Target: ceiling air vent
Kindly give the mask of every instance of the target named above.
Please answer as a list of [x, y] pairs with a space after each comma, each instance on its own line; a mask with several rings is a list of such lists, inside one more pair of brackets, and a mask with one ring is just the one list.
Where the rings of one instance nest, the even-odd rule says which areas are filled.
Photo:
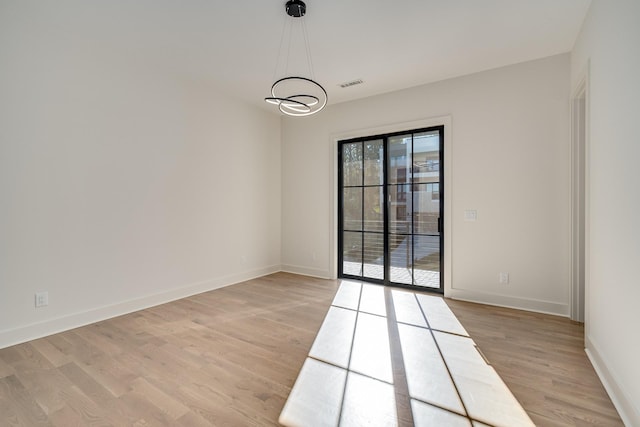
[[354, 80], [347, 82], [345, 82], [338, 85], [342, 88], [346, 88], [364, 83], [362, 79], [356, 79], [358, 80]]

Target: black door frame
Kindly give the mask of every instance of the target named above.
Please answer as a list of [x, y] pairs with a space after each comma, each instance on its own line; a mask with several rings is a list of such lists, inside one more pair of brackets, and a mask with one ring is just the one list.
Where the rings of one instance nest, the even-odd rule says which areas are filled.
[[[338, 150], [338, 201], [337, 205], [338, 211], [337, 217], [338, 223], [337, 247], [338, 263], [337, 267], [338, 273], [338, 278], [352, 279], [391, 286], [416, 289], [444, 294], [444, 248], [445, 234], [444, 230], [445, 200], [446, 195], [444, 177], [444, 161], [445, 124], [375, 135], [339, 140], [337, 146]], [[440, 275], [439, 288], [393, 282], [390, 281], [389, 234], [388, 163], [388, 139], [395, 136], [420, 133], [431, 131], [439, 131], [439, 218], [438, 222], [440, 259]], [[343, 198], [343, 152], [342, 148], [343, 144], [359, 142], [363, 144], [363, 158], [364, 156], [364, 143], [375, 140], [383, 140], [383, 190], [384, 208], [383, 213], [384, 271], [382, 280], [368, 277], [344, 274], [343, 267], [343, 243], [344, 221], [343, 209], [344, 205]], [[410, 186], [413, 195], [413, 182], [407, 182]], [[363, 243], [362, 248], [363, 256], [365, 247]], [[412, 279], [413, 277], [413, 259], [412, 261]], [[364, 180], [361, 185], [364, 189]]]

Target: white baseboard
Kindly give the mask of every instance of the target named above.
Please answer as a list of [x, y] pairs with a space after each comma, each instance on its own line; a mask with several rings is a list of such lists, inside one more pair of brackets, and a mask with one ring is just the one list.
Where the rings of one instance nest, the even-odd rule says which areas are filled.
[[87, 310], [8, 330], [0, 331], [0, 349], [93, 323], [133, 312], [187, 297], [281, 271], [281, 265], [275, 265], [213, 279], [176, 288], [170, 290], [133, 299], [106, 306], [98, 307]]
[[627, 426], [640, 426], [640, 409], [632, 400], [621, 386], [607, 366], [601, 354], [587, 335], [585, 338], [585, 351], [596, 372], [624, 423]]
[[331, 274], [327, 270], [323, 270], [305, 267], [300, 266], [288, 265], [281, 265], [281, 271], [290, 273], [303, 275], [313, 277], [324, 279], [331, 279]]
[[456, 289], [445, 290], [445, 297], [465, 301], [480, 303], [484, 304], [530, 311], [566, 317], [569, 315], [569, 308], [568, 304], [563, 304], [554, 302], [539, 300], [514, 297], [496, 294], [473, 291]]

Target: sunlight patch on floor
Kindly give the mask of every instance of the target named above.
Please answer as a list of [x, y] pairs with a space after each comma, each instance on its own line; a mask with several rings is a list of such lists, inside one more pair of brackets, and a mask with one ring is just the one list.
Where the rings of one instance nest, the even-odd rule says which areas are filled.
[[399, 419], [412, 421], [414, 425], [425, 426], [534, 426], [529, 417], [493, 368], [486, 362], [465, 330], [441, 297], [353, 281], [343, 280], [280, 416], [280, 423], [286, 426], [354, 426], [369, 425], [394, 426], [399, 424]]

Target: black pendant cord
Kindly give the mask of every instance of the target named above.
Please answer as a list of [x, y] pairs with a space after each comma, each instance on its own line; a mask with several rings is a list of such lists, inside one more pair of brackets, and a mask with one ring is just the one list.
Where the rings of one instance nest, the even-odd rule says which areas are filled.
[[[295, 76], [284, 77], [276, 80], [284, 45], [285, 34], [288, 26], [289, 36], [285, 65], [285, 75], [289, 74], [289, 60], [293, 36], [293, 23], [287, 19], [283, 26], [274, 76], [275, 83], [271, 86], [271, 96], [265, 98], [266, 102], [276, 105], [283, 114], [299, 117], [315, 114], [326, 106], [328, 99], [327, 91], [315, 80], [309, 39], [305, 20], [300, 20], [300, 29], [302, 33], [307, 63], [309, 70], [310, 78]], [[292, 18], [302, 18], [306, 13], [306, 4], [300, 0], [289, 0], [285, 6], [286, 14]]]
[[306, 21], [302, 20], [302, 29], [304, 38], [306, 54], [307, 56], [307, 61], [310, 75], [312, 80], [315, 80], [315, 76], [313, 66], [311, 53], [310, 46], [307, 29], [306, 25]]
[[285, 34], [287, 27], [288, 19], [285, 19], [283, 23], [282, 28], [281, 37], [278, 50], [278, 55], [276, 59], [276, 64], [275, 66], [272, 80], [275, 81], [278, 75], [278, 71], [280, 63], [280, 58], [282, 57], [282, 53], [285, 35]]

